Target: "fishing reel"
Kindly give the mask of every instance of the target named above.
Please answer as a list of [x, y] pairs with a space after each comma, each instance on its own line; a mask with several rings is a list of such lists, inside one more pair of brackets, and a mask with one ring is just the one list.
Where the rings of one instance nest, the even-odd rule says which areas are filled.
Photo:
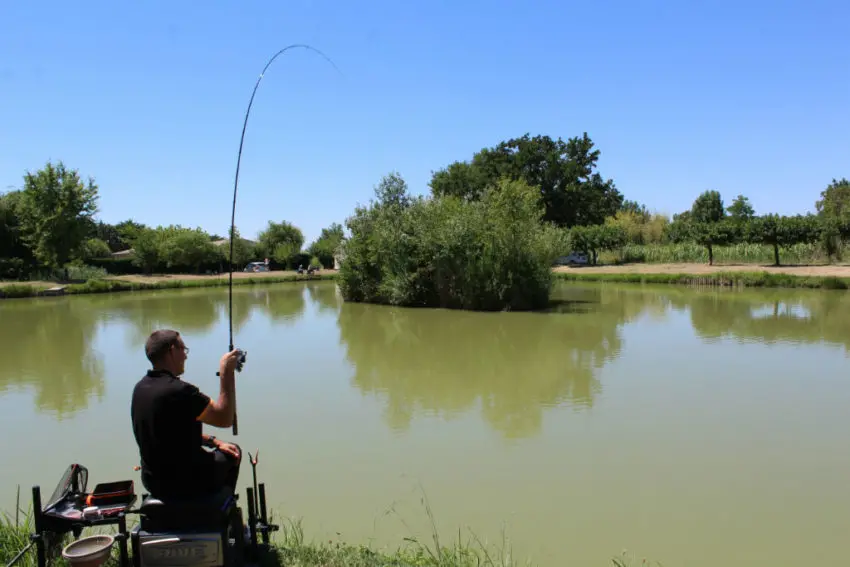
[[[247, 355], [247, 351], [240, 349], [235, 349], [237, 353], [237, 361], [235, 369], [236, 372], [241, 372], [246, 360]], [[220, 376], [220, 372], [216, 372], [216, 376]]]
[[245, 364], [247, 355], [247, 351], [240, 349], [236, 349], [238, 354], [237, 363], [235, 368], [237, 372], [241, 372], [244, 364]]

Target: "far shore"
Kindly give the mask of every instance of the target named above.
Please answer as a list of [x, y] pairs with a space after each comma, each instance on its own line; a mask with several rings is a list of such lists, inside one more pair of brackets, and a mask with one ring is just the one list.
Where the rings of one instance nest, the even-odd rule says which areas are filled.
[[634, 264], [587, 266], [570, 267], [562, 266], [554, 268], [555, 273], [612, 274], [671, 274], [694, 275], [721, 274], [733, 272], [784, 274], [793, 276], [850, 278], [850, 265], [835, 264], [813, 265], [774, 265], [737, 263], [733, 264], [677, 263], [656, 264], [652, 263], [636, 263]]
[[[643, 263], [637, 264], [586, 266], [561, 266], [552, 268], [558, 279], [631, 283], [653, 283], [727, 285], [762, 287], [794, 287], [850, 289], [850, 265], [831, 264], [825, 265], [799, 265], [777, 266], [761, 264], [732, 264], [676, 263], [656, 264]], [[55, 295], [80, 294], [194, 287], [215, 287], [229, 284], [229, 273], [207, 275], [197, 274], [114, 275], [102, 279], [76, 283], [0, 281], [0, 298], [18, 298], [54, 295], [47, 290], [56, 289]], [[233, 285], [294, 282], [317, 280], [334, 280], [339, 271], [326, 269], [309, 276], [290, 271], [250, 272], [233, 272]]]

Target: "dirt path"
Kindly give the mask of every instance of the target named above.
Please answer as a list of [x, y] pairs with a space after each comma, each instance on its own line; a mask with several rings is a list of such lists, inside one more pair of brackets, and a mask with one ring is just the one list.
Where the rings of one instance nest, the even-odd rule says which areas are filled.
[[613, 274], [617, 273], [664, 274], [692, 274], [697, 275], [724, 272], [758, 272], [781, 273], [802, 276], [827, 276], [850, 277], [850, 266], [844, 265], [778, 266], [780, 267], [756, 264], [731, 264], [710, 266], [706, 264], [690, 263], [671, 263], [667, 264], [630, 264], [615, 266], [596, 266], [574, 267], [561, 266], [554, 268], [554, 272], [583, 273], [606, 273]]

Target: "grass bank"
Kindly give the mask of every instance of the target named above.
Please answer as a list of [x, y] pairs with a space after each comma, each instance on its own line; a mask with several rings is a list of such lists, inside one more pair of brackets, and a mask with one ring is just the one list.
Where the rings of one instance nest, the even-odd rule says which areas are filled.
[[[0, 287], [0, 298], [25, 298], [45, 295], [46, 290], [53, 287], [62, 287], [65, 295], [121, 292], [134, 291], [227, 286], [229, 282], [228, 274], [213, 276], [155, 276], [151, 277], [135, 276], [117, 276], [93, 279], [84, 282], [64, 284], [45, 282], [19, 283], [3, 283]], [[233, 285], [247, 285], [325, 280], [336, 279], [336, 272], [327, 272], [310, 275], [300, 275], [292, 272], [288, 273], [267, 272], [262, 274], [254, 274], [234, 273]]]
[[698, 274], [690, 273], [605, 272], [582, 272], [577, 270], [568, 272], [556, 271], [556, 279], [573, 281], [654, 284], [673, 284], [695, 286], [736, 287], [790, 288], [845, 290], [850, 288], [850, 277], [805, 275], [759, 271], [722, 271]]
[[[826, 265], [782, 266], [778, 267], [753, 264], [709, 265], [700, 263], [608, 265], [576, 268], [560, 267], [554, 269], [556, 279], [593, 282], [678, 284], [692, 286], [834, 289], [843, 290], [850, 289], [850, 266]], [[110, 276], [64, 286], [64, 294], [82, 294], [227, 286], [229, 277], [225, 274], [212, 276], [185, 275], [167, 276]], [[324, 271], [310, 276], [287, 272], [269, 272], [258, 274], [234, 273], [233, 285], [246, 285], [325, 280], [337, 280], [337, 271]], [[46, 289], [60, 285], [48, 282], [0, 282], [0, 298], [24, 298], [41, 296]]]
[[[365, 545], [339, 541], [309, 541], [305, 538], [301, 523], [297, 521], [284, 523], [279, 521], [282, 530], [275, 535], [271, 552], [260, 559], [260, 567], [514, 567], [535, 565], [530, 561], [522, 561], [513, 557], [506, 541], [497, 546], [488, 546], [474, 536], [464, 540], [459, 537], [450, 542], [443, 542], [433, 533], [430, 541], [421, 541], [414, 538], [405, 538], [402, 544], [395, 549], [388, 548], [380, 549]], [[0, 517], [0, 565], [6, 566], [28, 543], [32, 527], [30, 517]], [[606, 561], [602, 560], [598, 564], [616, 567], [649, 566], [647, 562], [624, 554]], [[35, 551], [34, 547], [16, 563], [16, 567], [36, 567]], [[118, 567], [118, 548], [116, 544], [106, 567]], [[71, 565], [59, 555], [50, 565], [66, 567]], [[100, 533], [115, 533], [102, 527]], [[83, 536], [96, 532], [85, 530]]]

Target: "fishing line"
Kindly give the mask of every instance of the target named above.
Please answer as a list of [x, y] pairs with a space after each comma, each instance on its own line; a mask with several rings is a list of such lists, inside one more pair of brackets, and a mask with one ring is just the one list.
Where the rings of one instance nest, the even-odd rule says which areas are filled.
[[[234, 183], [231, 219], [229, 269], [229, 302], [228, 306], [229, 328], [229, 352], [234, 350], [233, 331], [233, 279], [235, 220], [235, 214], [239, 174], [245, 135], [248, 120], [255, 96], [260, 83], [271, 64], [281, 55], [290, 49], [303, 48], [315, 52], [332, 65], [337, 72], [342, 73], [333, 61], [318, 49], [306, 44], [292, 44], [280, 50], [269, 59], [260, 74], [253, 89], [244, 119], [238, 153]], [[245, 354], [243, 350], [237, 363], [237, 370], [240, 371], [245, 361]], [[233, 435], [237, 435], [238, 428], [235, 411], [232, 429]]]

